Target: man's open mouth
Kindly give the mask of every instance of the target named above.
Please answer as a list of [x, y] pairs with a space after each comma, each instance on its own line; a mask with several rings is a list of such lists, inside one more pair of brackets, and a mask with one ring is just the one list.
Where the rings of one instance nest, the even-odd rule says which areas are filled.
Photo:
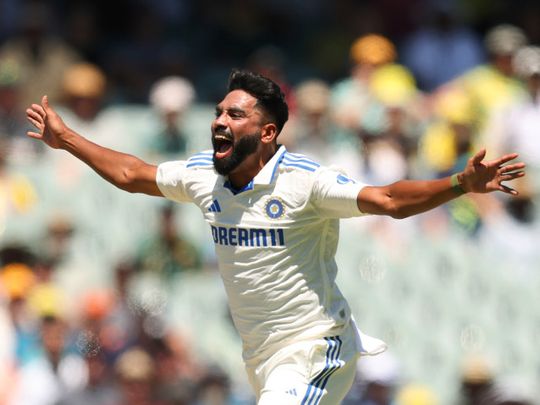
[[227, 157], [231, 155], [233, 151], [233, 141], [228, 137], [224, 135], [214, 135], [214, 142], [215, 157], [218, 159], [222, 159]]

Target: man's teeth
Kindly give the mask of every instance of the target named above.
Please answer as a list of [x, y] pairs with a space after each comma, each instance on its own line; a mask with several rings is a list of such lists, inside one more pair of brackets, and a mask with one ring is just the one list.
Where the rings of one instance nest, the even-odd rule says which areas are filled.
[[226, 136], [220, 135], [216, 135], [214, 138], [217, 140], [232, 143], [232, 139]]

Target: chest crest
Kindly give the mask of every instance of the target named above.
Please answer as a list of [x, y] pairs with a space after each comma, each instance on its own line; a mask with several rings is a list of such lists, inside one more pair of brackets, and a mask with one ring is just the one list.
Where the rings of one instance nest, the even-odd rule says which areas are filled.
[[283, 217], [285, 213], [285, 205], [282, 200], [278, 197], [271, 196], [266, 202], [264, 207], [264, 211], [266, 216], [271, 219], [278, 219]]

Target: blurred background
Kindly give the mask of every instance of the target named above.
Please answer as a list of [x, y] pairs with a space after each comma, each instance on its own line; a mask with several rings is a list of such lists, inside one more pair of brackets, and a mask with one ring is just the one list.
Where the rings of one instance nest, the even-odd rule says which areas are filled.
[[337, 165], [353, 177], [371, 184], [385, 184], [402, 178], [433, 179], [461, 170], [472, 153], [485, 146], [490, 157], [515, 150], [528, 165], [528, 177], [516, 184], [520, 197], [501, 195], [467, 195], [428, 213], [400, 221], [374, 217], [342, 221], [339, 282], [363, 331], [386, 340], [390, 350], [383, 355], [358, 361], [358, 377], [344, 405], [538, 405], [540, 374], [539, 236], [540, 136], [540, 5], [537, 1], [465, 0], [354, 1], [210, 0], [66, 0], [36, 1], [4, 0], [0, 2], [0, 404], [139, 405], [253, 405], [254, 400], [244, 374], [239, 338], [233, 327], [215, 261], [210, 233], [196, 208], [118, 191], [66, 152], [49, 150], [26, 136], [25, 108], [46, 93], [67, 124], [93, 141], [138, 156], [152, 163], [185, 158], [210, 146], [210, 129], [215, 104], [223, 97], [231, 67], [253, 69], [279, 82], [286, 94], [292, 116], [279, 138], [292, 151], [308, 154], [324, 165]]

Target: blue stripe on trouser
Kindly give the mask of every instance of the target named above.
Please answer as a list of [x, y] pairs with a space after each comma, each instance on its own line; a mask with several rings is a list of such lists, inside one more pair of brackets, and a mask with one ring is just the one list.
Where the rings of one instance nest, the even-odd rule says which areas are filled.
[[321, 372], [309, 383], [306, 393], [300, 405], [315, 405], [319, 404], [321, 398], [325, 387], [331, 375], [343, 365], [343, 362], [339, 360], [339, 355], [341, 350], [342, 342], [340, 338], [336, 336], [337, 337], [324, 338], [328, 343], [328, 347], [325, 366]]

